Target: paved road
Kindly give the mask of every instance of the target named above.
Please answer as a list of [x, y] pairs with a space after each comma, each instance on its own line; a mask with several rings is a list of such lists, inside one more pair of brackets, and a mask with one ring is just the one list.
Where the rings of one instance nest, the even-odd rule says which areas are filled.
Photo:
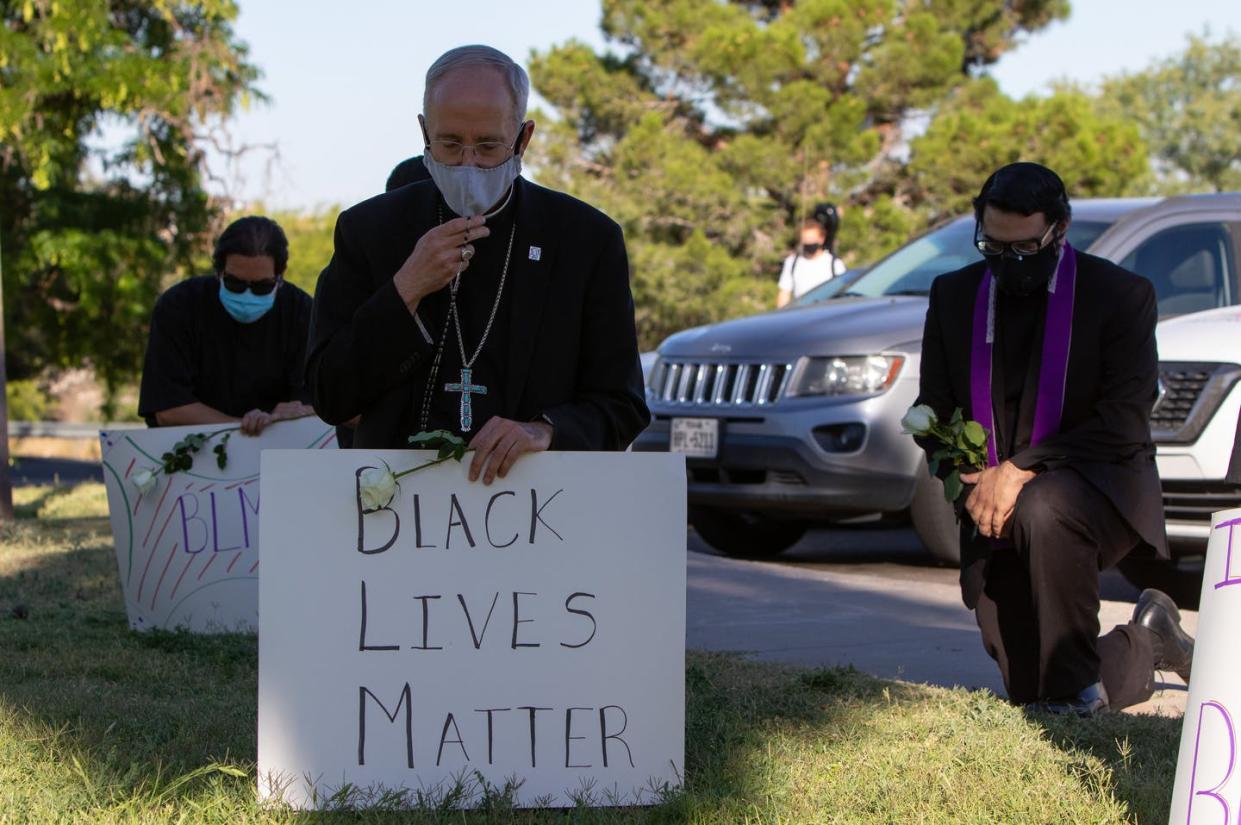
[[[958, 580], [958, 569], [940, 564], [930, 558], [911, 528], [880, 525], [864, 525], [855, 528], [811, 531], [803, 540], [780, 556], [777, 562], [803, 569], [814, 569], [846, 575], [867, 575], [906, 581], [920, 581], [956, 584]], [[1101, 597], [1106, 600], [1135, 602], [1140, 592], [1115, 569], [1104, 572], [1101, 582]], [[690, 550], [719, 555], [715, 551], [691, 533]]]
[[26, 485], [74, 484], [86, 481], [103, 482], [102, 468], [99, 461], [87, 461], [53, 458], [17, 457], [9, 471], [10, 483], [16, 486]]
[[[926, 562], [911, 530], [873, 527], [813, 532], [778, 562], [755, 562], [730, 559], [714, 552], [691, 532], [687, 602], [687, 644], [694, 649], [741, 651], [757, 659], [811, 666], [851, 665], [876, 676], [949, 686], [985, 688], [1004, 695], [997, 668], [982, 650], [973, 616], [960, 602], [956, 571]], [[1104, 630], [1128, 620], [1137, 592], [1116, 573], [1107, 574], [1100, 618]], [[1175, 674], [1159, 674], [1165, 688], [1137, 711], [1182, 714], [1186, 692]], [[1184, 610], [1185, 624], [1192, 634], [1196, 625], [1196, 614]]]

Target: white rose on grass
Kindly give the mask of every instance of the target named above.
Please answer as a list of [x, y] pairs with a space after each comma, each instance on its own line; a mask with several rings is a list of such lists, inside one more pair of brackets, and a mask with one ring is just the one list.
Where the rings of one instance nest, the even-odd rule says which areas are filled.
[[155, 471], [147, 468], [139, 468], [133, 475], [131, 480], [137, 489], [144, 494], [149, 492], [154, 489], [157, 483], [157, 475]]
[[384, 468], [366, 468], [359, 477], [359, 492], [361, 502], [365, 510], [373, 510], [382, 508], [388, 505], [394, 497], [397, 487], [397, 481], [390, 469], [385, 466]]
[[932, 426], [937, 423], [937, 418], [933, 409], [927, 405], [917, 405], [910, 408], [901, 420], [903, 431], [907, 434], [919, 436], [928, 434]]

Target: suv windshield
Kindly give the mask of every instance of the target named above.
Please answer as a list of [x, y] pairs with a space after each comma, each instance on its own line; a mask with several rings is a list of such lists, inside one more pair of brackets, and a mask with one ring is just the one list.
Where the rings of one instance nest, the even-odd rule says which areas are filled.
[[851, 269], [840, 275], [814, 287], [799, 297], [794, 299], [789, 303], [787, 307], [798, 307], [819, 303], [837, 296], [842, 290], [847, 292], [847, 287], [866, 273], [866, 268]]
[[[974, 245], [974, 218], [963, 217], [928, 233], [897, 250], [857, 279], [834, 279], [821, 287], [824, 291], [816, 296], [820, 300], [848, 297], [872, 297], [906, 295], [927, 295], [934, 279], [938, 276], [979, 261], [981, 256]], [[1087, 250], [1110, 225], [1104, 221], [1074, 221], [1070, 224], [1069, 241], [1078, 250]]]

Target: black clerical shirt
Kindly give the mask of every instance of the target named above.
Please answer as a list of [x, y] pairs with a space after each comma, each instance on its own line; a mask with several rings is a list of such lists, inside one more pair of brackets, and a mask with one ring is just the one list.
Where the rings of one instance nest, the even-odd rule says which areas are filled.
[[[509, 321], [507, 336], [493, 329], [491, 345], [504, 367], [496, 393], [500, 415], [515, 421], [547, 420], [553, 427], [552, 450], [623, 450], [650, 420], [642, 390], [628, 262], [621, 227], [597, 210], [567, 196], [518, 178], [514, 204], [516, 232], [504, 301]], [[402, 448], [418, 426], [423, 393], [442, 329], [421, 311], [446, 304], [444, 289], [418, 303], [419, 324], [401, 298], [393, 278], [421, 237], [447, 215], [437, 215], [438, 193], [432, 181], [422, 181], [367, 200], [341, 213], [335, 232], [332, 259], [320, 276], [315, 296], [307, 372], [317, 414], [331, 424], [358, 418], [356, 448]], [[485, 262], [466, 271], [462, 284], [488, 268]], [[488, 314], [493, 291], [473, 309]], [[474, 322], [465, 334], [473, 340], [485, 325]], [[491, 393], [490, 375], [478, 374]], [[449, 411], [460, 401], [449, 398]]]
[[286, 281], [278, 288], [273, 308], [254, 323], [242, 324], [229, 315], [219, 300], [219, 279], [205, 275], [177, 283], [161, 295], [154, 308], [141, 382], [139, 413], [151, 427], [158, 425], [154, 414], [198, 401], [230, 416], [240, 417], [255, 408], [270, 412], [279, 402], [310, 399], [304, 384], [304, 361], [312, 301], [308, 294]]
[[999, 421], [999, 436], [996, 441], [1003, 460], [1027, 448], [1032, 437], [1034, 396], [1037, 392], [1037, 375], [1041, 365], [1041, 344], [1047, 306], [1047, 291], [1041, 290], [1030, 296], [1013, 296], [997, 290], [995, 329], [996, 333], [993, 384], [993, 397], [1003, 401], [994, 405]]
[[[449, 310], [449, 288], [444, 288], [419, 305], [419, 315], [438, 346], [447, 329], [439, 370], [432, 389], [427, 430], [445, 429], [469, 440], [493, 416], [500, 415], [505, 407], [504, 387], [511, 322], [511, 300], [513, 268], [511, 260], [503, 294], [500, 286], [517, 209], [517, 192], [502, 211], [486, 221], [492, 233], [487, 237], [471, 242], [476, 254], [461, 276], [456, 301], [462, 335], [459, 343], [455, 322], [445, 323]], [[472, 428], [466, 433], [461, 428], [461, 393], [445, 391], [445, 385], [460, 383], [463, 363], [460, 346], [463, 341], [466, 359], [475, 358], [498, 296], [499, 304], [482, 349], [471, 369], [471, 384], [485, 386], [486, 394], [471, 394]], [[445, 220], [456, 216], [440, 201], [439, 210]], [[419, 401], [417, 408], [421, 414], [421, 393], [425, 391], [425, 382], [418, 387]], [[421, 425], [416, 421], [411, 434]]]

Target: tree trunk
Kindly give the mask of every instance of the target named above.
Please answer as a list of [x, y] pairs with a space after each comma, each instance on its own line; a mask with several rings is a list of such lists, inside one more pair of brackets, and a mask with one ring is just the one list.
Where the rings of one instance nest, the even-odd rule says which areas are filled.
[[3, 291], [2, 282], [3, 278], [2, 249], [0, 249], [0, 523], [12, 521], [14, 517], [11, 482], [9, 473], [10, 465], [8, 430], [7, 384], [3, 313]]

